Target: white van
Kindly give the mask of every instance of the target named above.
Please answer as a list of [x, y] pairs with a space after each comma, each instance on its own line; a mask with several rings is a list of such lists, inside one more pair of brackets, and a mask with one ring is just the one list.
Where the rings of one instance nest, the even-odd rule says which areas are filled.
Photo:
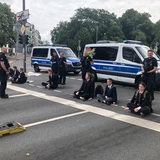
[[[108, 43], [86, 44], [85, 48], [90, 47], [91, 49], [95, 48], [95, 52], [93, 55], [94, 64], [92, 66], [92, 70], [93, 68], [96, 72], [98, 78], [105, 78], [103, 79], [111, 78], [116, 81], [123, 82], [131, 83], [134, 84], [138, 84], [141, 78], [142, 72], [141, 73], [141, 68], [143, 60], [147, 57], [147, 52], [150, 48], [144, 45], [138, 44], [137, 45], [137, 40], [135, 45], [132, 40], [132, 44], [130, 44], [128, 40], [124, 42], [126, 43], [118, 43], [114, 42]], [[156, 76], [156, 87], [157, 85], [160, 89], [160, 64], [159, 59], [154, 53], [154, 57], [157, 59], [158, 63], [158, 68]]]
[[52, 65], [51, 59], [51, 55], [53, 52], [57, 52], [58, 57], [60, 52], [63, 52], [66, 59], [68, 63], [67, 63], [66, 67], [66, 71], [69, 72], [75, 72], [73, 73], [78, 74], [81, 70], [81, 65], [80, 60], [74, 53], [70, 48], [63, 45], [50, 45], [44, 46], [46, 45], [43, 45], [39, 46], [33, 47], [31, 54], [31, 64], [34, 68], [35, 72], [39, 72], [42, 69], [46, 69], [51, 68], [51, 63]]

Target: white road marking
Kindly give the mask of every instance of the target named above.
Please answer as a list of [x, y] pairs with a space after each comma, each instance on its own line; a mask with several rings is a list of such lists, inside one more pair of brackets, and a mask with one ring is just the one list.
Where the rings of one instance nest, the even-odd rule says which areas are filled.
[[35, 86], [38, 88], [44, 88], [41, 86]]
[[68, 79], [76, 80], [76, 78], [69, 77], [71, 78]]
[[75, 116], [80, 115], [86, 113], [88, 113], [88, 111], [80, 111], [82, 112], [74, 113], [70, 114], [58, 117], [45, 120], [33, 123], [24, 125], [25, 128], [26, 126], [26, 128], [38, 125], [51, 122], [63, 119]]
[[152, 115], [160, 117], [160, 115], [155, 113], [152, 113]]
[[148, 120], [145, 119], [140, 117], [134, 117], [129, 115], [125, 115], [121, 114], [111, 111], [89, 105], [78, 103], [74, 101], [58, 97], [46, 95], [47, 94], [36, 92], [37, 91], [32, 91], [27, 89], [16, 86], [10, 85], [8, 85], [8, 88], [12, 90], [18, 91], [23, 93], [27, 93], [33, 96], [44, 99], [50, 101], [65, 105], [82, 110], [89, 112], [106, 117], [116, 120], [126, 123], [141, 127], [155, 131], [160, 132], [160, 123], [155, 122]]
[[36, 86], [33, 84], [28, 84], [31, 86]]
[[26, 93], [22, 94], [14, 95], [8, 96], [11, 98], [20, 97], [30, 95]]
[[61, 92], [63, 91], [57, 90], [53, 90], [56, 92], [62, 93]]

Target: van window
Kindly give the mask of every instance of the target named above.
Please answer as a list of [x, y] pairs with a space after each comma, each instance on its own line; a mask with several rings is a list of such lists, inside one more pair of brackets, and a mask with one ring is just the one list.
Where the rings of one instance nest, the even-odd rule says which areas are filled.
[[[150, 48], [146, 46], [145, 47], [143, 46], [139, 47], [135, 47], [142, 56], [143, 58], [147, 58], [148, 56], [148, 51]], [[157, 59], [155, 60], [159, 60], [159, 59], [155, 53], [154, 52], [153, 57]]]
[[47, 57], [48, 55], [48, 49], [46, 48], [38, 48], [40, 49], [36, 48], [33, 50], [33, 57]]
[[113, 61], [117, 60], [116, 59], [118, 51], [118, 47], [98, 47], [96, 48], [95, 49], [95, 56], [94, 54], [93, 59], [104, 60]]
[[132, 62], [138, 63], [142, 63], [141, 59], [139, 57], [136, 52], [135, 52], [133, 48], [125, 47], [123, 47], [123, 54], [122, 55], [124, 59]]
[[72, 50], [68, 48], [57, 48], [58, 53], [60, 54], [60, 52], [63, 52], [64, 53], [64, 57], [66, 58], [73, 57], [71, 58], [76, 58], [76, 56]]
[[50, 55], [52, 56], [54, 51], [56, 53], [57, 53], [55, 49], [51, 49]]

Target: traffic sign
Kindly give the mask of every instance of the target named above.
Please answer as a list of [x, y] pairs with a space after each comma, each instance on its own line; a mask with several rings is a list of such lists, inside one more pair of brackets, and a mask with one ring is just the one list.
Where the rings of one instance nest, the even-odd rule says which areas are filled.
[[29, 18], [29, 10], [26, 10], [16, 13], [16, 19], [17, 21], [21, 21]]
[[22, 24], [21, 31], [23, 35], [25, 31], [25, 26], [23, 25]]

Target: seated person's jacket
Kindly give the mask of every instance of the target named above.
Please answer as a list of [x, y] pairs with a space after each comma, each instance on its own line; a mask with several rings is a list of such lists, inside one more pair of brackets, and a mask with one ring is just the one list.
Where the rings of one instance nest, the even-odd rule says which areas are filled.
[[49, 80], [48, 81], [51, 86], [53, 86], [58, 87], [58, 83], [59, 79], [57, 74], [53, 74], [52, 76], [49, 76]]
[[139, 98], [139, 91], [137, 91], [135, 92], [133, 97], [130, 102], [131, 103], [138, 107], [141, 106], [142, 108], [146, 106], [151, 107], [151, 98], [149, 92], [145, 90], [141, 95]]
[[94, 81], [90, 80], [89, 81], [85, 80], [84, 80], [80, 89], [79, 88], [79, 92], [84, 93], [82, 94], [87, 95], [91, 98], [94, 98], [94, 94], [95, 86]]
[[14, 73], [12, 77], [12, 79], [13, 77], [15, 81], [16, 80], [20, 74], [21, 73], [17, 70], [15, 71], [14, 72]]
[[108, 86], [106, 86], [104, 94], [104, 96], [106, 96], [110, 98], [112, 98], [112, 102], [118, 103], [117, 102], [117, 91], [115, 86], [113, 84], [110, 89]]
[[27, 80], [27, 78], [24, 72], [20, 72], [19, 76], [18, 77], [18, 82], [23, 83], [25, 83]]

